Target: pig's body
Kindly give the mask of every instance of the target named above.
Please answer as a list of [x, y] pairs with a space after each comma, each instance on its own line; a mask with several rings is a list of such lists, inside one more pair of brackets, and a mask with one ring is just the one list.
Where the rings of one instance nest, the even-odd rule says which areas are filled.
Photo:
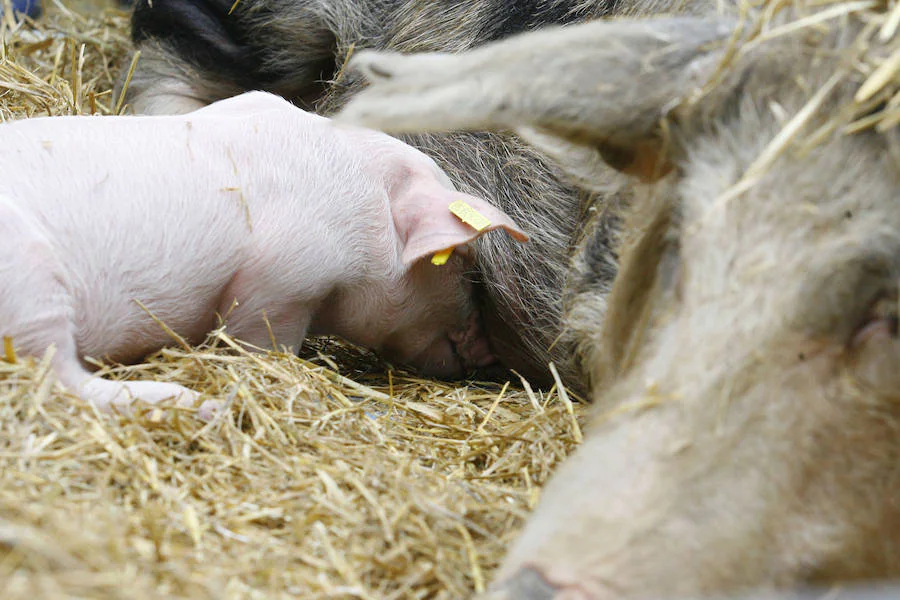
[[[598, 188], [632, 197], [619, 273], [607, 299], [600, 257], [590, 241], [577, 259], [569, 326], [580, 338], [581, 361], [598, 411], [583, 445], [554, 475], [543, 491], [540, 504], [499, 570], [491, 599], [619, 599], [727, 597], [740, 591], [900, 577], [900, 332], [898, 328], [898, 282], [900, 278], [900, 111], [899, 33], [896, 4], [840, 2], [826, 6], [774, 1], [720, 15], [625, 19], [536, 32], [457, 56], [360, 53], [353, 60], [374, 82], [345, 108], [343, 119], [396, 132], [493, 128], [517, 131]], [[640, 177], [626, 182], [609, 167]]]
[[[419, 259], [478, 236], [448, 213], [447, 204], [465, 196], [452, 191], [441, 172], [424, 155], [383, 134], [334, 126], [329, 120], [305, 112], [270, 94], [250, 93], [181, 117], [50, 118], [26, 120], [0, 126], [0, 331], [26, 353], [37, 354], [56, 344], [55, 365], [62, 380], [102, 406], [127, 400], [118, 384], [88, 378], [79, 360], [86, 356], [131, 362], [173, 341], [156, 318], [190, 342], [198, 342], [224, 317], [231, 335], [262, 348], [274, 341], [297, 349], [308, 332], [337, 334], [433, 373], [450, 376], [489, 358], [479, 336], [459, 253], [443, 268]], [[130, 393], [152, 402], [182, 391], [174, 385], [145, 382]], [[455, 355], [454, 341], [468, 349]], [[492, 223], [502, 225], [503, 217], [493, 213]], [[488, 214], [492, 209], [467, 198]]]

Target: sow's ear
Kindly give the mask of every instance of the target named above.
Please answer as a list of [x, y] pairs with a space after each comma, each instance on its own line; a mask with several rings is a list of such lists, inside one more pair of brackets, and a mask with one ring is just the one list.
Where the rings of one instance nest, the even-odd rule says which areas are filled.
[[[445, 188], [436, 182], [426, 180], [404, 188], [400, 196], [391, 198], [391, 209], [395, 227], [402, 244], [401, 260], [408, 266], [421, 259], [472, 241], [489, 231], [502, 228], [517, 241], [526, 242], [529, 238], [505, 213], [483, 200], [473, 196]], [[476, 229], [452, 212], [450, 206], [459, 202], [466, 204], [462, 208], [464, 216], [469, 216], [474, 211], [478, 226], [484, 228]]]
[[345, 107], [338, 119], [396, 133], [462, 130], [513, 130], [571, 170], [580, 179], [601, 161], [619, 170], [650, 178], [665, 171], [660, 120], [693, 90], [703, 84], [711, 74], [734, 27], [730, 22], [687, 17], [602, 21], [526, 33], [458, 55], [436, 53], [405, 56], [393, 53], [367, 51], [357, 54], [349, 66], [366, 74], [372, 83]]

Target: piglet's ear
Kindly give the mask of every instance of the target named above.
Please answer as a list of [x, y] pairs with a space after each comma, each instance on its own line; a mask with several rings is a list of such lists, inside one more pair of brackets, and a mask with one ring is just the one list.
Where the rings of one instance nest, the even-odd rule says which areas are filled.
[[[491, 230], [502, 229], [518, 241], [526, 242], [529, 238], [506, 214], [485, 201], [473, 196], [445, 188], [436, 184], [414, 185], [404, 191], [403, 198], [392, 199], [392, 210], [395, 227], [403, 245], [401, 259], [407, 266], [419, 260], [472, 241]], [[462, 201], [483, 217], [488, 224], [478, 231], [451, 212], [449, 205]]]

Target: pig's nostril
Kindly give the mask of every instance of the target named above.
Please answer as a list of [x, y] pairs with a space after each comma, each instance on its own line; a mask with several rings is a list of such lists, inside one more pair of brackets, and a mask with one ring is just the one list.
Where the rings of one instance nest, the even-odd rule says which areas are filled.
[[511, 577], [500, 582], [490, 591], [494, 593], [489, 598], [502, 598], [508, 600], [589, 600], [589, 596], [576, 586], [562, 585], [557, 585], [548, 580], [541, 571], [534, 567], [523, 567]]
[[851, 339], [850, 348], [856, 348], [866, 343], [875, 335], [879, 333], [888, 335], [893, 338], [900, 336], [900, 319], [898, 319], [898, 297], [893, 294], [887, 294], [873, 303], [860, 324], [856, 329]]
[[501, 585], [501, 589], [510, 600], [514, 599], [529, 600], [552, 600], [560, 588], [558, 588], [545, 579], [543, 575], [535, 569], [530, 567], [527, 567], [520, 570], [511, 578], [504, 581]]
[[872, 321], [882, 321], [891, 335], [896, 338], [898, 334], [898, 297], [892, 293], [876, 301], [871, 311], [870, 317]]

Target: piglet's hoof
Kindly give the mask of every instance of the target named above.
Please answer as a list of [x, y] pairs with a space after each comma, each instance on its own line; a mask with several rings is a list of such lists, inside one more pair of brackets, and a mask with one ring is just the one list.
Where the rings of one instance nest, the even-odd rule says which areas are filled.
[[227, 409], [228, 404], [226, 401], [216, 400], [207, 400], [202, 403], [197, 410], [196, 415], [198, 419], [205, 421], [211, 421], [224, 413]]
[[[191, 415], [203, 422], [210, 423], [227, 412], [227, 402], [216, 400], [203, 401], [195, 410]], [[167, 421], [172, 414], [162, 407], [154, 407], [147, 413], [146, 418], [153, 423], [162, 423]], [[178, 406], [184, 408], [194, 408], [194, 406], [186, 406], [180, 403]]]

